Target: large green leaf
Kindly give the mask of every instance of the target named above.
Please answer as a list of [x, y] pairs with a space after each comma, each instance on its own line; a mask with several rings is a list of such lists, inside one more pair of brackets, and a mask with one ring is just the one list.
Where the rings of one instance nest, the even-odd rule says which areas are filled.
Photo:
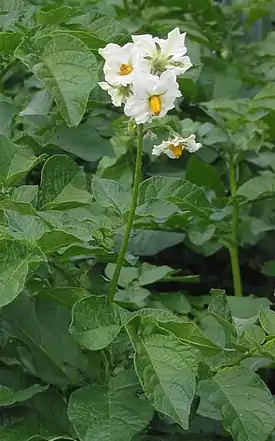
[[12, 12], [23, 9], [24, 5], [23, 0], [0, 0], [0, 10], [7, 13], [8, 12]]
[[221, 196], [221, 197], [225, 195], [225, 190], [224, 185], [220, 178], [216, 169], [210, 165], [203, 162], [195, 156], [191, 156], [188, 162], [186, 170], [185, 178], [196, 185], [205, 187], [214, 190], [217, 196]]
[[171, 322], [160, 325], [171, 332], [177, 337], [183, 341], [191, 346], [197, 347], [200, 350], [207, 355], [218, 354], [221, 350], [221, 348], [203, 334], [202, 332], [194, 322], [177, 322], [179, 323]]
[[44, 392], [47, 388], [48, 387], [43, 387], [37, 384], [35, 384], [25, 389], [19, 390], [16, 391], [4, 386], [0, 386], [0, 406], [6, 406], [11, 405], [15, 403], [19, 403], [27, 400], [39, 393]]
[[12, 32], [0, 32], [0, 48], [1, 52], [3, 52], [13, 54], [14, 51], [19, 44], [20, 44], [22, 36], [18, 33]]
[[65, 286], [67, 287], [56, 287], [54, 288], [50, 287], [42, 288], [39, 292], [40, 297], [48, 297], [52, 299], [56, 302], [72, 308], [74, 304], [88, 295], [88, 292], [84, 288], [78, 287], [71, 287]]
[[262, 328], [264, 329], [267, 334], [275, 335], [275, 312], [269, 309], [265, 309], [260, 313], [260, 317], [259, 317]]
[[49, 143], [54, 144], [61, 148], [61, 149], [82, 159], [89, 162], [97, 161], [104, 156], [112, 156], [113, 153], [111, 144], [109, 140], [100, 136], [96, 129], [92, 124], [84, 123], [75, 128], [68, 127], [64, 126], [58, 127], [49, 141]]
[[183, 210], [188, 212], [192, 215], [203, 217], [208, 217], [208, 213], [211, 212], [210, 204], [201, 188], [191, 182], [179, 178], [163, 177], [153, 177], [146, 180], [141, 184], [139, 194], [139, 205], [156, 200], [164, 200], [169, 201], [178, 206]]
[[45, 163], [42, 171], [40, 191], [39, 190], [38, 205], [39, 209], [50, 209], [59, 207], [67, 208], [84, 204], [87, 204], [92, 201], [92, 195], [86, 191], [86, 176], [84, 170], [78, 167], [78, 165], [66, 156], [60, 155], [55, 155], [48, 159]]
[[274, 400], [269, 390], [259, 376], [246, 368], [237, 366], [223, 369], [218, 372], [213, 379], [215, 386], [213, 396], [209, 395], [210, 401], [220, 410], [225, 428], [231, 435], [235, 441], [253, 441], [266, 440], [273, 430], [275, 423], [275, 411]]
[[149, 317], [135, 317], [130, 321], [126, 327], [135, 350], [135, 366], [139, 379], [148, 398], [157, 410], [173, 419], [185, 429], [188, 429], [189, 423], [189, 417], [191, 406], [195, 393], [197, 366], [196, 356], [190, 346], [183, 343], [171, 333], [164, 329], [159, 327], [155, 321]]
[[0, 95], [0, 133], [6, 137], [10, 137], [12, 129], [12, 126], [13, 118], [16, 113], [16, 109], [14, 105], [7, 97], [3, 96]]
[[[183, 233], [179, 233], [171, 231], [159, 231], [150, 229], [148, 230], [143, 230], [139, 229], [135, 231], [135, 232], [129, 242], [128, 248], [128, 252], [134, 255], [141, 256], [154, 256], [158, 253], [163, 250], [174, 246], [184, 241], [185, 236]], [[118, 242], [121, 243], [120, 237]]]
[[68, 439], [72, 440], [75, 439], [73, 429], [70, 424], [66, 412], [66, 403], [63, 397], [54, 389], [50, 389], [46, 392], [38, 395], [32, 398], [29, 402], [32, 406], [11, 409], [7, 412], [2, 411], [1, 415], [0, 436], [1, 440], [10, 441], [54, 441], [58, 439], [63, 440]]
[[267, 174], [269, 175], [257, 176], [252, 178], [247, 181], [239, 187], [237, 194], [246, 198], [251, 201], [255, 200], [263, 196], [273, 197], [275, 192], [275, 178], [274, 174]]
[[82, 16], [71, 18], [70, 23], [75, 25], [77, 31], [72, 31], [74, 35], [78, 36], [81, 40], [85, 42], [90, 49], [97, 52], [98, 49], [106, 45], [106, 43], [116, 43], [121, 44], [129, 42], [129, 37], [127, 34], [127, 30], [122, 26], [120, 22], [115, 20], [111, 17], [96, 11], [92, 11]]
[[[46, 222], [43, 221], [37, 214], [33, 208], [29, 203], [21, 202], [16, 202], [9, 200], [5, 200], [3, 203], [3, 207], [8, 223], [9, 231], [10, 235], [16, 239], [25, 239], [31, 241], [37, 241], [49, 228]], [[25, 195], [26, 199], [29, 197], [26, 188]]]
[[24, 288], [25, 280], [28, 273], [30, 263], [42, 261], [44, 256], [36, 254], [36, 250], [29, 247], [23, 242], [14, 240], [2, 239], [4, 240], [0, 240], [0, 308], [8, 304], [14, 300]]
[[71, 234], [61, 230], [53, 230], [44, 233], [43, 235], [37, 242], [38, 245], [45, 254], [50, 254], [59, 250], [64, 247], [67, 247], [73, 244], [78, 244], [83, 242], [80, 239]]
[[119, 182], [111, 180], [105, 179], [94, 178], [92, 184], [92, 190], [95, 197], [98, 203], [104, 207], [112, 207], [117, 213], [121, 214], [129, 207], [130, 203], [130, 199], [131, 195]]
[[138, 393], [140, 386], [134, 371], [123, 371], [116, 376], [110, 378], [109, 384], [103, 385], [95, 385], [80, 389], [73, 393], [71, 397], [68, 409], [68, 415], [79, 437], [80, 441], [119, 441], [122, 439], [126, 441], [130, 441], [133, 436], [148, 425], [153, 416], [153, 409], [149, 403], [144, 398], [139, 398]]
[[26, 40], [22, 42], [15, 52], [15, 56], [28, 66], [39, 79], [43, 81], [55, 100], [58, 107], [67, 124], [71, 126], [76, 126], [80, 123], [85, 111], [89, 95], [92, 90], [97, 84], [97, 63], [95, 58], [86, 45], [79, 39], [67, 33], [61, 32], [55, 32], [55, 33], [38, 37], [33, 37], [30, 42]]
[[45, 159], [45, 155], [38, 157], [35, 156], [31, 148], [21, 145], [15, 144], [6, 138], [4, 135], [0, 134], [0, 181], [6, 185], [14, 184], [19, 181], [34, 167], [44, 159]]
[[73, 317], [70, 330], [76, 340], [85, 348], [92, 350], [98, 350], [108, 346], [111, 342], [118, 334], [123, 326], [127, 321], [129, 317], [129, 313], [125, 310], [115, 304], [110, 302], [106, 296], [90, 296], [81, 300], [74, 305], [73, 312]]
[[23, 364], [36, 376], [49, 383], [64, 386], [78, 382], [79, 376], [78, 369], [83, 369], [85, 364], [79, 347], [68, 331], [71, 316], [70, 309], [52, 300], [39, 297], [32, 298], [25, 293], [19, 296], [15, 301], [2, 310], [2, 320], [4, 319], [6, 324], [5, 327], [8, 333], [14, 338], [22, 342], [22, 345], [18, 344], [17, 349], [18, 356]]

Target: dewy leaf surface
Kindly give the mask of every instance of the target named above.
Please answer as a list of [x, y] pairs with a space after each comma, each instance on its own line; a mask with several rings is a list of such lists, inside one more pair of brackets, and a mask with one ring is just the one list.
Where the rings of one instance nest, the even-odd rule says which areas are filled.
[[275, 423], [275, 414], [274, 399], [265, 384], [257, 374], [244, 367], [237, 366], [237, 367], [224, 368], [215, 375], [214, 380], [220, 391], [216, 404], [217, 408], [219, 408], [222, 414], [224, 427], [231, 435], [235, 441], [262, 441], [266, 440], [273, 430]]
[[110, 377], [109, 384], [105, 385], [94, 385], [80, 389], [72, 394], [69, 405], [68, 412], [69, 418], [75, 429], [79, 437], [80, 441], [120, 441], [130, 441], [130, 439], [148, 425], [153, 416], [153, 409], [146, 399], [138, 397], [138, 392], [140, 386], [134, 371], [124, 371], [114, 377]]
[[89, 94], [97, 84], [98, 79], [97, 74], [97, 64], [96, 59], [89, 49], [82, 41], [68, 33], [60, 32], [39, 37], [33, 37], [30, 45], [24, 40], [15, 52], [15, 56], [21, 60], [43, 82], [53, 96], [60, 111], [69, 126], [77, 126], [80, 122], [84, 114], [88, 100]]
[[105, 296], [90, 296], [81, 300], [74, 305], [72, 322], [70, 328], [70, 330], [76, 340], [85, 348], [91, 350], [99, 350], [109, 345], [114, 338], [118, 335], [122, 327], [129, 317], [128, 312], [115, 304], [110, 302]]
[[169, 332], [157, 326], [156, 322], [152, 319], [148, 317], [136, 317], [130, 321], [126, 327], [135, 350], [135, 357], [134, 361], [136, 370], [140, 381], [147, 396], [157, 410], [173, 419], [185, 429], [188, 429], [189, 423], [189, 417], [191, 406], [195, 393], [197, 366], [197, 361], [193, 351], [188, 345], [184, 344]]

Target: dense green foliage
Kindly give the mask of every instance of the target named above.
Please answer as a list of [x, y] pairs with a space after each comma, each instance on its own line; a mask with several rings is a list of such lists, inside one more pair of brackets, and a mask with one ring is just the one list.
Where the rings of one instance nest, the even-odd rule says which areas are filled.
[[[208, 0], [0, 0], [0, 304], [1, 308], [0, 403], [0, 441], [51, 441], [56, 440], [93, 441], [206, 440], [263, 441], [275, 439], [275, 417], [273, 368], [275, 357], [275, 313], [271, 309], [273, 298], [275, 219], [275, 35], [270, 24], [275, 10], [274, 0], [235, 0], [219, 3]], [[114, 302], [107, 297], [129, 212], [134, 169], [137, 134], [121, 110], [112, 106], [109, 97], [96, 83], [103, 78], [101, 58], [97, 50], [111, 42], [125, 44], [132, 34], [148, 33], [162, 37], [177, 25], [187, 36], [188, 53], [194, 65], [179, 81], [183, 97], [169, 115], [147, 126], [142, 161], [142, 180], [135, 219]], [[151, 156], [153, 144], [166, 138], [169, 126], [184, 137], [194, 133], [203, 146], [195, 155], [185, 152], [179, 160]]]

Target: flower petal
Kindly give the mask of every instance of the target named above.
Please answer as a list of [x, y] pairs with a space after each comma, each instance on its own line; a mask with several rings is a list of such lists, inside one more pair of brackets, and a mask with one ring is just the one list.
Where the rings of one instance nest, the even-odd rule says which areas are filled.
[[149, 106], [147, 101], [139, 99], [136, 95], [134, 95], [127, 99], [124, 109], [125, 115], [134, 118], [137, 124], [145, 123], [147, 121], [151, 118], [151, 115]]
[[136, 46], [140, 51], [142, 55], [143, 56], [147, 55], [153, 57], [156, 52], [156, 46], [153, 38], [152, 35], [148, 34], [145, 34], [141, 35], [132, 35], [132, 39]]

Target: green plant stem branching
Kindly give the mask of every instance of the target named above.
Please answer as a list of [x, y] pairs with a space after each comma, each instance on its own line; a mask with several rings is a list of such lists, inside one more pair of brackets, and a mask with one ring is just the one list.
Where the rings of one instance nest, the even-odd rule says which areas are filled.
[[240, 297], [243, 295], [242, 290], [242, 284], [241, 280], [239, 260], [238, 251], [238, 240], [239, 218], [239, 210], [238, 203], [236, 198], [237, 194], [236, 175], [236, 170], [235, 166], [234, 161], [231, 161], [229, 165], [229, 177], [230, 189], [232, 200], [233, 207], [232, 218], [232, 234], [231, 238], [232, 240], [229, 246], [229, 250], [230, 254], [234, 289], [235, 296]]
[[144, 134], [142, 124], [138, 129], [138, 138], [134, 179], [132, 197], [131, 205], [126, 227], [124, 238], [120, 249], [117, 261], [109, 292], [109, 297], [110, 301], [113, 301], [116, 293], [117, 285], [119, 278], [122, 266], [123, 266], [124, 258], [127, 248], [134, 220], [138, 197], [138, 193], [140, 181], [141, 169], [142, 161], [143, 139]]

